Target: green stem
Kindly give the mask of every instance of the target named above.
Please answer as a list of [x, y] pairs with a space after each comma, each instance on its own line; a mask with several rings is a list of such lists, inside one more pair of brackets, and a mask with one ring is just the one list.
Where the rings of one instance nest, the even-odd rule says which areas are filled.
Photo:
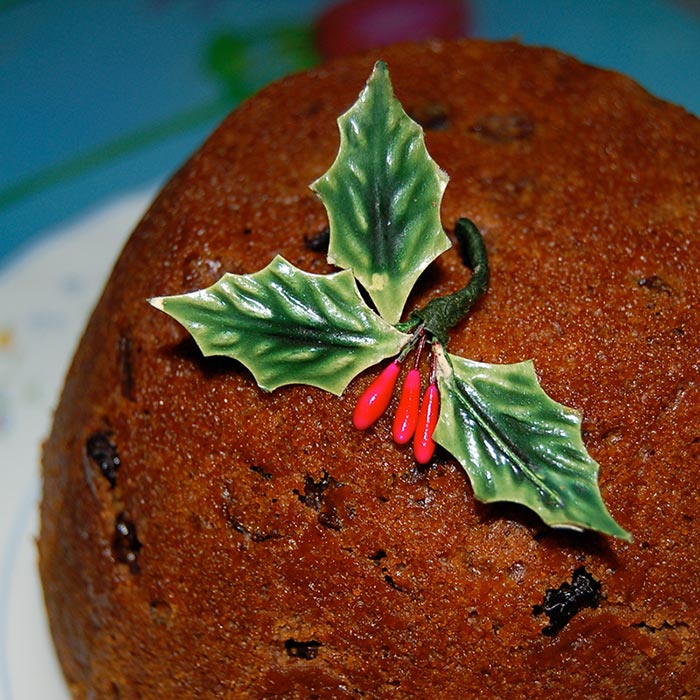
[[446, 344], [449, 330], [463, 319], [486, 290], [489, 282], [489, 270], [486, 251], [482, 236], [473, 222], [465, 218], [461, 218], [456, 222], [455, 231], [463, 261], [472, 271], [469, 283], [462, 289], [452, 294], [436, 298], [427, 303], [424, 307], [413, 312], [407, 323], [415, 325], [419, 323], [441, 343]]

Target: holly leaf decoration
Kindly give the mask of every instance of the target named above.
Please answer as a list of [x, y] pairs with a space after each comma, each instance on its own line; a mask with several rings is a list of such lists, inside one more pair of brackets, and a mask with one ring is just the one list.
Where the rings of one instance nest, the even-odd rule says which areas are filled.
[[[632, 538], [606, 510], [597, 482], [599, 467], [587, 452], [581, 436], [581, 415], [548, 397], [539, 384], [531, 362], [490, 366], [445, 353], [450, 330], [464, 317], [487, 289], [489, 276], [486, 247], [476, 226], [462, 217], [454, 226], [464, 263], [473, 271], [465, 288], [432, 300], [399, 324], [407, 298], [422, 271], [451, 244], [440, 222], [439, 207], [448, 178], [426, 152], [422, 129], [408, 117], [394, 95], [386, 64], [378, 62], [355, 104], [339, 118], [340, 146], [337, 157], [327, 172], [312, 184], [327, 210], [330, 227], [328, 260], [344, 270], [325, 276], [304, 272], [279, 256], [255, 274], [227, 274], [211, 287], [187, 294], [150, 299], [151, 303], [183, 324], [205, 355], [224, 355], [245, 364], [261, 388], [270, 391], [287, 384], [307, 384], [339, 395], [360, 372], [390, 357], [397, 357], [361, 394], [352, 420], [360, 430], [372, 425], [390, 405], [401, 362], [415, 349], [414, 369], [407, 374], [391, 433], [401, 445], [412, 439], [416, 459], [423, 464], [431, 460], [436, 442], [450, 452], [466, 470], [477, 498], [483, 502], [512, 501], [533, 509], [548, 525], [592, 529], [627, 540]], [[418, 369], [424, 347], [432, 348], [430, 383], [421, 402]], [[358, 282], [365, 288], [378, 312], [373, 311], [360, 294]]]
[[438, 379], [441, 407], [433, 438], [458, 460], [468, 474], [476, 497], [483, 502], [510, 501], [530, 507], [549, 525], [593, 529], [627, 540], [631, 536], [616, 523], [605, 507], [597, 483], [599, 466], [586, 451], [581, 435], [581, 419], [579, 413], [552, 400], [539, 385], [531, 362], [502, 365], [479, 363], [449, 354], [438, 353]]
[[409, 338], [382, 319], [364, 302], [351, 272], [344, 271], [329, 275], [317, 275], [304, 272], [278, 255], [267, 267], [254, 274], [226, 274], [212, 286], [188, 294], [152, 298], [150, 303], [173, 317], [189, 331], [205, 356], [216, 355], [231, 357], [241, 362], [251, 371], [260, 387], [269, 391], [286, 384], [299, 383], [314, 386], [339, 395], [356, 375], [387, 357], [396, 355]]
[[422, 128], [407, 115], [394, 95], [386, 64], [380, 61], [375, 66], [366, 86], [353, 106], [338, 119], [340, 146], [336, 160], [325, 174], [311, 185], [326, 207], [330, 227], [329, 262], [350, 270], [367, 291], [380, 314], [391, 323], [398, 322], [411, 289], [424, 269], [451, 245], [440, 222], [440, 204], [448, 178], [427, 153]]

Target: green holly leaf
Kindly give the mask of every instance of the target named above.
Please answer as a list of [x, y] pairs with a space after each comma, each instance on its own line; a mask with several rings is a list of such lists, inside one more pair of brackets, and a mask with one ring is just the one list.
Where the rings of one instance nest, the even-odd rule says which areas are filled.
[[605, 507], [597, 483], [599, 466], [588, 454], [582, 440], [580, 414], [548, 398], [539, 384], [531, 361], [501, 366], [475, 362], [439, 351], [440, 414], [433, 438], [459, 461], [470, 477], [476, 498], [485, 502], [510, 501], [522, 504], [534, 510], [549, 525], [593, 529], [627, 540], [631, 539], [630, 535], [616, 523]]
[[221, 355], [239, 360], [251, 371], [260, 387], [270, 391], [282, 385], [297, 383], [311, 385], [339, 395], [353, 378], [368, 367], [398, 353], [409, 337], [392, 327], [371, 310], [363, 300], [351, 273], [346, 271], [324, 276], [303, 272], [278, 255], [266, 268], [249, 275], [226, 274], [212, 286], [188, 294], [153, 298], [150, 302], [180, 322], [194, 338], [204, 355]]
[[421, 127], [409, 118], [394, 95], [386, 63], [377, 62], [366, 86], [353, 106], [339, 118], [340, 146], [337, 158], [328, 171], [311, 185], [326, 207], [330, 226], [328, 261], [342, 268], [349, 268], [367, 291], [379, 312], [390, 323], [398, 322], [411, 289], [424, 269], [451, 245], [441, 225], [440, 204], [448, 178], [427, 153]]

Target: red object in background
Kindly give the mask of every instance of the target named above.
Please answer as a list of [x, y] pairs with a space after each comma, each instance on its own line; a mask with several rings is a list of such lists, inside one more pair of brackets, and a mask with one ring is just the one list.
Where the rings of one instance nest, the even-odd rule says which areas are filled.
[[432, 38], [455, 38], [465, 35], [467, 28], [467, 14], [465, 0], [346, 0], [325, 10], [316, 22], [316, 46], [324, 58], [333, 58], [400, 41], [425, 40]]

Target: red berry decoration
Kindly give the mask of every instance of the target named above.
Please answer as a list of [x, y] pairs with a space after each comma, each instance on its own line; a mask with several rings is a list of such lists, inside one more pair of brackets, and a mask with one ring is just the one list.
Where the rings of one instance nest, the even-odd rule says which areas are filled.
[[420, 400], [421, 379], [419, 372], [415, 367], [408, 372], [404, 382], [392, 428], [394, 441], [399, 444], [405, 444], [409, 442], [414, 434], [418, 419]]
[[353, 424], [358, 429], [363, 430], [373, 425], [386, 410], [391, 400], [394, 388], [400, 372], [400, 364], [397, 359], [390, 363], [370, 384], [360, 397], [356, 405], [353, 416]]
[[438, 419], [439, 411], [439, 392], [436, 383], [431, 383], [428, 387], [422, 401], [418, 418], [414, 440], [414, 452], [417, 463], [426, 464], [431, 460], [435, 450], [435, 443], [432, 436]]
[[456, 38], [466, 33], [466, 3], [462, 0], [348, 0], [333, 5], [322, 13], [316, 24], [316, 46], [323, 57], [330, 58], [346, 55], [400, 41], [417, 41], [435, 38]]

